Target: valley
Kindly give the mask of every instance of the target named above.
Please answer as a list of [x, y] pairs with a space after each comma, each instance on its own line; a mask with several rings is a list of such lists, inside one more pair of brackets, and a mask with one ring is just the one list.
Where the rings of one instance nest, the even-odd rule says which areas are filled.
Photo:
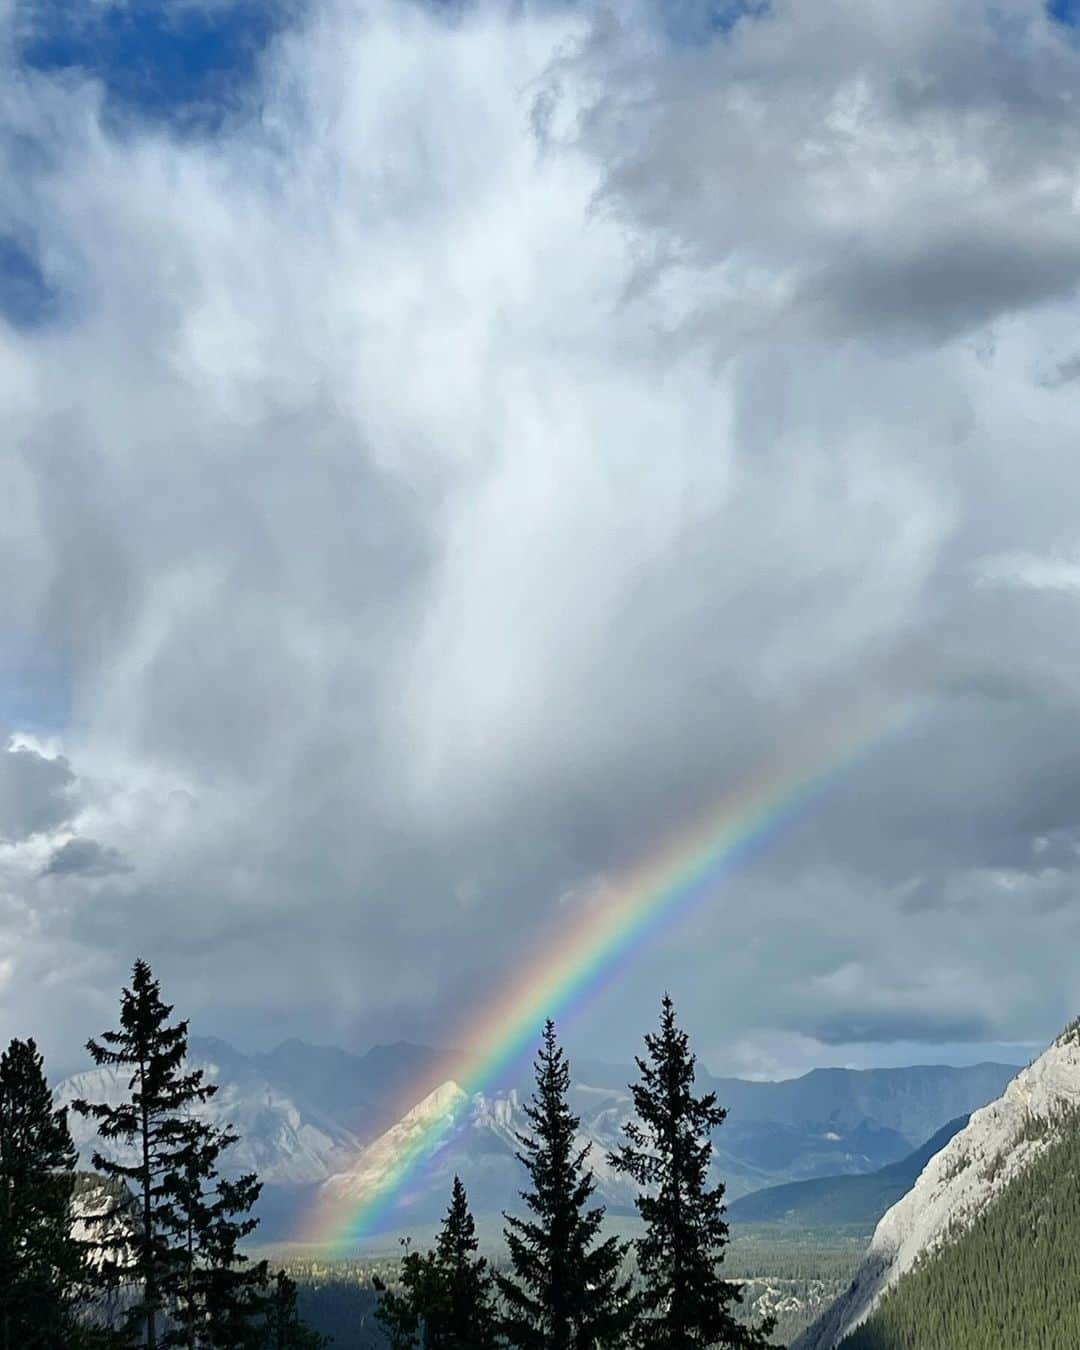
[[[714, 1131], [709, 1183], [726, 1182], [731, 1236], [722, 1270], [742, 1291], [741, 1318], [776, 1318], [771, 1344], [815, 1350], [980, 1350], [989, 1325], [1004, 1325], [1025, 1302], [1022, 1278], [1038, 1283], [1049, 1250], [1072, 1243], [1080, 1103], [1080, 1029], [1074, 1024], [1025, 1070], [1006, 1064], [816, 1071], [781, 1083], [699, 1077], [728, 1107], [728, 1118]], [[200, 1111], [214, 1123], [233, 1122], [242, 1137], [224, 1159], [230, 1175], [255, 1169], [265, 1182], [249, 1252], [284, 1267], [297, 1286], [300, 1314], [340, 1350], [383, 1350], [386, 1338], [375, 1317], [377, 1279], [394, 1286], [403, 1250], [428, 1250], [438, 1234], [452, 1177], [462, 1177], [474, 1209], [480, 1250], [497, 1270], [506, 1262], [503, 1211], [515, 1209], [522, 1181], [517, 1136], [527, 1129], [524, 1080], [469, 1097], [452, 1081], [439, 1083], [402, 1111], [410, 1093], [435, 1081], [444, 1056], [432, 1048], [401, 1043], [360, 1054], [292, 1042], [263, 1055], [247, 1055], [218, 1039], [191, 1040], [191, 1059], [219, 1089]], [[632, 1109], [625, 1068], [586, 1061], [567, 1093], [580, 1124], [575, 1147], [588, 1148], [606, 1233], [627, 1240], [641, 1235], [632, 1189], [608, 1162]], [[54, 1093], [61, 1107], [83, 1095], [120, 1100], [124, 1085], [114, 1069], [95, 1068], [64, 1080]], [[368, 1192], [386, 1188], [400, 1157], [412, 1158], [410, 1185], [398, 1188], [379, 1222], [351, 1229], [339, 1216], [358, 1212]], [[83, 1168], [95, 1147], [123, 1159], [123, 1146], [94, 1137], [83, 1117], [71, 1118]], [[995, 1277], [1017, 1231], [1041, 1235], [1008, 1258], [1011, 1296]], [[1073, 1282], [1056, 1276], [1043, 1291], [1070, 1316]], [[960, 1284], [969, 1291], [960, 1320], [941, 1315]], [[1035, 1332], [1008, 1345], [1042, 1350]], [[333, 1230], [320, 1217], [332, 1201], [339, 1217]], [[84, 1177], [80, 1193], [94, 1204], [93, 1181]]]
[[[522, 1109], [528, 1077], [469, 1099], [452, 1083], [434, 1084], [443, 1055], [433, 1048], [402, 1043], [376, 1048], [363, 1055], [291, 1041], [266, 1054], [247, 1055], [217, 1038], [192, 1038], [190, 1055], [220, 1090], [203, 1110], [217, 1120], [235, 1121], [242, 1137], [226, 1161], [233, 1174], [254, 1168], [265, 1181], [251, 1251], [283, 1264], [297, 1283], [302, 1316], [341, 1350], [373, 1350], [386, 1344], [375, 1318], [375, 1277], [393, 1281], [405, 1239], [417, 1250], [434, 1242], [454, 1174], [463, 1177], [476, 1217], [481, 1248], [498, 1267], [505, 1258], [502, 1211], [514, 1207], [521, 1179], [515, 1134], [527, 1125]], [[966, 1068], [931, 1066], [863, 1071], [822, 1069], [782, 1083], [700, 1077], [728, 1108], [728, 1118], [715, 1133], [712, 1179], [726, 1184], [732, 1235], [724, 1274], [742, 1284], [746, 1317], [776, 1316], [775, 1344], [789, 1344], [844, 1293], [856, 1272], [877, 1220], [913, 1184], [928, 1159], [961, 1129], [971, 1111], [999, 1094], [1017, 1072], [1014, 1066], [988, 1063]], [[630, 1111], [629, 1068], [585, 1060], [569, 1094], [607, 1212], [605, 1230], [628, 1239], [640, 1233], [631, 1187], [606, 1163]], [[355, 1204], [427, 1127], [449, 1111], [459, 1116], [378, 1230], [336, 1238], [313, 1231], [313, 1219], [328, 1196]], [[107, 1069], [93, 1069], [62, 1082], [55, 1093], [59, 1105], [87, 1092], [99, 1097], [121, 1092]], [[82, 1121], [74, 1120], [75, 1141], [85, 1156], [95, 1144]], [[429, 1089], [420, 1100], [401, 1110], [417, 1083]]]
[[[724, 1266], [726, 1276], [743, 1284], [744, 1312], [751, 1321], [769, 1312], [778, 1318], [773, 1343], [785, 1346], [834, 1300], [849, 1283], [865, 1248], [866, 1234], [841, 1234], [829, 1229], [779, 1233], [764, 1227], [734, 1236]], [[373, 1285], [374, 1278], [393, 1279], [399, 1258], [388, 1250], [385, 1255], [356, 1260], [290, 1260], [285, 1267], [299, 1286], [299, 1302], [305, 1321], [324, 1334], [333, 1336], [335, 1350], [384, 1350], [386, 1341], [373, 1315], [378, 1301]], [[607, 1229], [628, 1237], [640, 1229], [634, 1222], [613, 1222]], [[485, 1248], [499, 1262], [496, 1226], [489, 1227]], [[418, 1247], [433, 1240], [434, 1229], [416, 1235]]]

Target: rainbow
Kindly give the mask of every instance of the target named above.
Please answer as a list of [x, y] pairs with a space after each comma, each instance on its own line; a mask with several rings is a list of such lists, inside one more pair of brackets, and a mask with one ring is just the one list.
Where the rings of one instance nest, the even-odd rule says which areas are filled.
[[[524, 972], [520, 971], [460, 1029], [455, 1043], [467, 1048], [448, 1055], [437, 1081], [453, 1081], [465, 1092], [434, 1119], [419, 1124], [412, 1136], [374, 1169], [374, 1179], [359, 1196], [353, 1188], [329, 1182], [321, 1188], [301, 1238], [340, 1253], [379, 1229], [421, 1168], [453, 1134], [473, 1094], [485, 1091], [536, 1044], [545, 1018], [566, 1018], [615, 975], [658, 934], [716, 892], [721, 883], [770, 841], [851, 765], [911, 715], [907, 704], [858, 698], [813, 719], [809, 729], [780, 738], [778, 750], [753, 774], [730, 789], [689, 824], [669, 835], [634, 867], [564, 915]], [[419, 1087], [410, 1105], [423, 1094]]]

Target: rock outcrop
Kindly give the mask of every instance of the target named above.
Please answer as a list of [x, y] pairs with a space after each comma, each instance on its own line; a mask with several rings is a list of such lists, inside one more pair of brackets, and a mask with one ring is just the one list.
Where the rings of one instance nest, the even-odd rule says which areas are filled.
[[880, 1219], [863, 1262], [850, 1288], [795, 1343], [791, 1350], [832, 1350], [876, 1309], [883, 1293], [923, 1257], [968, 1228], [977, 1215], [1056, 1138], [1055, 1123], [1080, 1108], [1080, 1029], [1074, 1024], [1041, 1056], [1012, 1080], [1001, 1097], [973, 1113], [967, 1126], [927, 1163], [911, 1190]]

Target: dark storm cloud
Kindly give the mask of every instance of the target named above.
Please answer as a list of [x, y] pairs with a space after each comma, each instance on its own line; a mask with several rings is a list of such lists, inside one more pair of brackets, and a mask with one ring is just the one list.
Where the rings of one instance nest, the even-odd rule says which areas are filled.
[[991, 1039], [993, 1025], [989, 1020], [973, 1017], [948, 1018], [913, 1008], [893, 1011], [833, 1016], [811, 1024], [807, 1030], [824, 1045], [843, 1045], [905, 1041], [940, 1044]]
[[539, 934], [574, 919], [632, 863], [800, 736], [873, 695], [886, 711], [857, 756], [747, 864], [637, 958], [581, 1023], [596, 1053], [629, 1053], [625, 1030], [670, 986], [716, 1066], [801, 1065], [854, 1039], [875, 1043], [1043, 1036], [1077, 997], [1074, 833], [1080, 828], [1080, 497], [1068, 386], [1047, 387], [1075, 359], [1079, 132], [1067, 110], [1080, 52], [1030, 5], [827, 3], [753, 8], [717, 33], [669, 30], [649, 7], [610, 14], [477, 8], [456, 16], [374, 2], [322, 6], [238, 65], [225, 116], [193, 130], [179, 103], [117, 111], [116, 71], [83, 79], [79, 60], [38, 61], [7, 86], [2, 168], [14, 185], [0, 235], [31, 239], [58, 306], [48, 323], [0, 328], [0, 393], [11, 427], [0, 490], [0, 625], [18, 670], [27, 651], [64, 691], [65, 725], [0, 762], [0, 832], [0, 955], [12, 1017], [61, 1041], [103, 1015], [136, 951], [156, 961], [170, 993], [208, 1029], [252, 1041], [289, 1033], [355, 1041], [407, 1035], [445, 1039], [481, 993], [511, 981]]
[[1030, 236], [1019, 235], [1012, 239], [985, 235], [978, 219], [954, 226], [949, 236], [936, 240], [918, 236], [913, 240], [898, 241], [892, 250], [872, 252], [857, 241], [847, 256], [815, 277], [795, 302], [819, 312], [821, 322], [846, 337], [857, 335], [864, 341], [889, 341], [893, 336], [915, 341], [942, 341], [992, 322], [996, 317], [1069, 295], [1080, 279], [1080, 243], [1066, 236], [1033, 248]]
[[43, 872], [46, 876], [69, 876], [74, 875], [89, 878], [99, 878], [131, 870], [130, 866], [118, 850], [104, 846], [92, 839], [76, 837], [67, 841], [53, 853]]

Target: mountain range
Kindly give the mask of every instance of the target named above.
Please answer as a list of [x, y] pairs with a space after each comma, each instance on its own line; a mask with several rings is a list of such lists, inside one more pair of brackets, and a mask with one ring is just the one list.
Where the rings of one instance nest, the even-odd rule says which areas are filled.
[[[458, 1085], [439, 1080], [446, 1052], [404, 1042], [357, 1053], [290, 1040], [267, 1053], [245, 1054], [218, 1038], [191, 1038], [190, 1057], [220, 1089], [205, 1109], [213, 1119], [232, 1124], [242, 1136], [229, 1157], [232, 1172], [256, 1170], [265, 1183], [260, 1209], [263, 1240], [283, 1240], [295, 1233], [297, 1215], [317, 1200], [317, 1190], [359, 1198], [388, 1171], [404, 1140], [418, 1138], [431, 1118], [463, 1102]], [[871, 1174], [902, 1160], [948, 1122], [997, 1096], [1015, 1073], [1015, 1066], [988, 1063], [962, 1068], [937, 1066], [869, 1070], [819, 1069], [795, 1079], [772, 1083], [699, 1075], [701, 1085], [714, 1089], [730, 1114], [715, 1136], [714, 1176], [727, 1182], [729, 1199], [769, 1186], [836, 1175]], [[454, 1171], [464, 1179], [476, 1214], [495, 1213], [515, 1204], [521, 1179], [515, 1134], [525, 1125], [521, 1104], [529, 1086], [526, 1082], [468, 1100], [458, 1126], [419, 1172], [407, 1200], [387, 1220], [397, 1227], [432, 1221], [442, 1215]], [[612, 1213], [630, 1212], [634, 1198], [626, 1183], [606, 1167], [605, 1156], [630, 1114], [632, 1069], [582, 1059], [571, 1090], [572, 1106], [581, 1118], [581, 1142], [594, 1144], [589, 1162], [597, 1172], [599, 1194]], [[55, 1096], [61, 1106], [75, 1098], [117, 1100], [125, 1080], [113, 1069], [93, 1068], [62, 1081]], [[99, 1143], [84, 1119], [71, 1115], [71, 1129], [85, 1166]]]
[[966, 1115], [951, 1121], [921, 1146], [899, 1161], [872, 1172], [816, 1178], [760, 1189], [735, 1200], [728, 1208], [728, 1220], [735, 1225], [779, 1224], [800, 1230], [842, 1227], [867, 1232], [872, 1230], [885, 1212], [911, 1188], [929, 1160], [945, 1146], [969, 1121]]

